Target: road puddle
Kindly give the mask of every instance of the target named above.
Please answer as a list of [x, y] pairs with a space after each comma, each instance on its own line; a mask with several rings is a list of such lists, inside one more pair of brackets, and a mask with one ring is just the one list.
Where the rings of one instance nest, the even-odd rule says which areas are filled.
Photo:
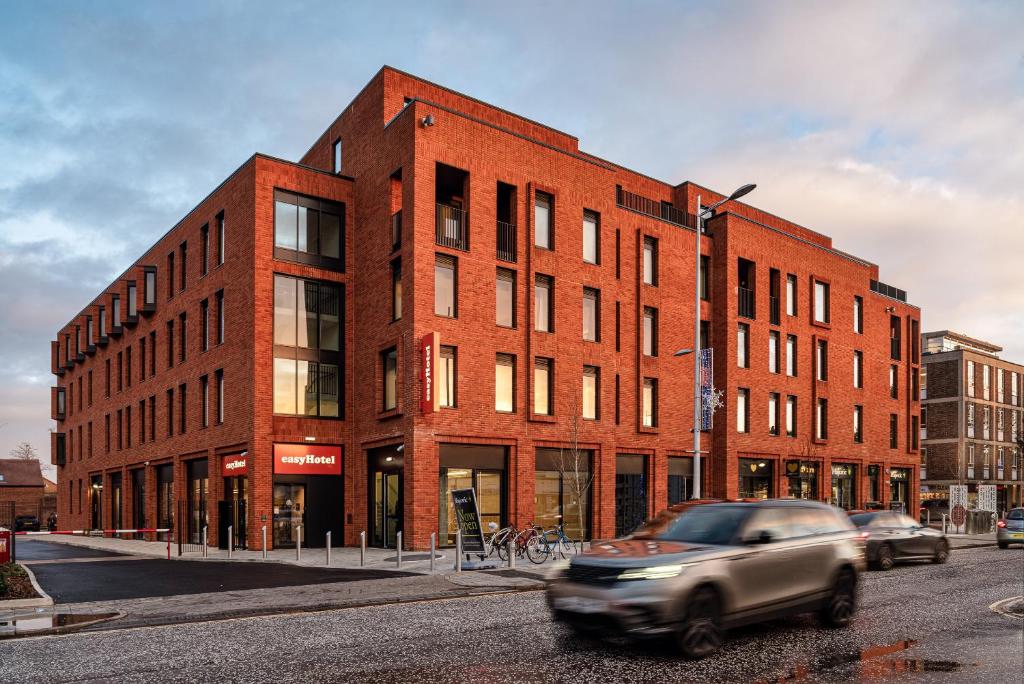
[[77, 628], [118, 617], [120, 613], [108, 612], [106, 613], [91, 613], [75, 614], [61, 613], [17, 615], [9, 618], [0, 618], [0, 638], [5, 638], [68, 630]]
[[867, 647], [855, 652], [831, 657], [815, 665], [799, 665], [791, 669], [789, 673], [777, 679], [762, 680], [757, 684], [782, 684], [788, 682], [811, 681], [821, 681], [823, 674], [830, 678], [840, 674], [845, 682], [872, 682], [890, 679], [896, 679], [911, 673], [933, 672], [952, 673], [964, 670], [964, 664], [955, 661], [939, 660], [911, 657], [901, 657], [901, 654], [916, 645], [916, 640], [901, 640], [891, 644]]

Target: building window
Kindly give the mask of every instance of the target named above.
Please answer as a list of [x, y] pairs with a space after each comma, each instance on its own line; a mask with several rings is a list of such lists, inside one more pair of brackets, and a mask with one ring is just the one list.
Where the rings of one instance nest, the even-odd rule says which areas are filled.
[[856, 349], [853, 353], [853, 386], [856, 388], [863, 388], [863, 352]]
[[183, 311], [179, 316], [179, 333], [180, 337], [179, 344], [179, 358], [180, 362], [185, 362], [187, 354], [187, 314]]
[[584, 210], [583, 217], [583, 259], [585, 263], [595, 264], [599, 264], [600, 248], [600, 219], [598, 213], [588, 210]]
[[225, 343], [226, 321], [226, 315], [224, 291], [220, 290], [215, 293], [215, 297], [217, 309], [217, 345]]
[[402, 319], [402, 271], [401, 258], [391, 261], [391, 296], [392, 304], [391, 309], [392, 317], [392, 321], [396, 321]]
[[452, 318], [457, 318], [457, 262], [456, 258], [443, 254], [435, 254], [435, 315]]
[[769, 393], [768, 408], [768, 426], [769, 434], [778, 436], [779, 432], [780, 394], [774, 393]]
[[890, 358], [894, 360], [901, 360], [901, 319], [895, 315], [890, 317]]
[[208, 415], [209, 411], [209, 380], [208, 376], [204, 375], [200, 377], [200, 392], [201, 422], [201, 427], [204, 428], [208, 427], [209, 423], [209, 419]]
[[780, 332], [773, 330], [769, 332], [768, 368], [770, 373], [778, 374], [780, 371]]
[[582, 418], [590, 420], [599, 420], [599, 404], [598, 400], [600, 375], [599, 368], [592, 366], [584, 366], [583, 371], [582, 394]]
[[853, 329], [855, 333], [862, 334], [863, 332], [863, 299], [859, 296], [854, 296], [853, 311]]
[[550, 358], [536, 357], [534, 371], [534, 413], [538, 415], [552, 415], [552, 378], [554, 361]]
[[898, 414], [890, 414], [889, 429], [889, 441], [891, 449], [896, 449], [898, 446]]
[[225, 385], [224, 372], [222, 369], [218, 369], [215, 374], [217, 395], [216, 399], [217, 403], [217, 407], [216, 424], [223, 424], [225, 419]]
[[339, 271], [344, 271], [343, 249], [345, 208], [343, 204], [319, 200], [281, 191], [275, 191], [275, 229], [274, 258], [308, 264]]
[[982, 395], [983, 399], [988, 400], [991, 398], [990, 393], [990, 385], [991, 367], [987, 365], [982, 365], [982, 375], [983, 393]]
[[797, 376], [797, 339], [795, 335], [787, 335], [786, 346], [786, 372], [787, 376], [793, 377]]
[[995, 369], [996, 379], [996, 402], [1005, 403], [1004, 382], [1004, 372], [1000, 369]]
[[582, 312], [583, 324], [583, 340], [595, 342], [600, 340], [599, 332], [600, 312], [600, 292], [594, 288], [583, 288], [583, 308]]
[[498, 267], [496, 279], [496, 325], [504, 327], [515, 328], [515, 307], [516, 271]]
[[209, 303], [207, 298], [201, 301], [201, 348], [205, 353], [209, 348]]
[[216, 218], [217, 230], [217, 265], [222, 265], [225, 260], [226, 238], [225, 232], [226, 228], [224, 212], [219, 212]]
[[967, 403], [966, 406], [965, 418], [966, 426], [966, 436], [969, 438], [975, 438], [975, 403]]
[[826, 340], [816, 340], [816, 376], [818, 381], [827, 381], [828, 377], [828, 344]]
[[797, 316], [797, 279], [795, 275], [791, 274], [787, 274], [786, 287], [786, 311], [788, 316]]
[[816, 438], [820, 440], [824, 440], [828, 438], [828, 399], [818, 398], [816, 406]]
[[647, 237], [645, 235], [643, 245], [643, 283], [649, 285], [656, 286], [658, 282], [658, 243], [657, 238]]
[[745, 323], [738, 323], [737, 332], [737, 366], [740, 368], [749, 368], [749, 325]]
[[274, 413], [336, 418], [340, 416], [340, 357], [342, 334], [342, 291], [338, 284], [302, 279], [281, 275], [274, 275]]
[[889, 382], [890, 396], [894, 399], [898, 398], [898, 365], [890, 365], [889, 372]]
[[554, 202], [553, 197], [545, 193], [539, 192], [535, 192], [535, 226], [534, 230], [535, 236], [535, 246], [540, 248], [549, 249], [553, 249], [553, 206]]
[[383, 372], [383, 411], [389, 411], [397, 409], [397, 349], [393, 347], [381, 353]]
[[818, 281], [814, 281], [814, 321], [820, 323], [829, 323], [830, 317], [829, 284]]
[[975, 362], [968, 360], [967, 363], [967, 394], [970, 398], [975, 396]]
[[[135, 282], [133, 281], [128, 283], [127, 288], [127, 314], [130, 319], [134, 319], [137, 315], [137, 288]], [[76, 327], [76, 351], [80, 351], [80, 339], [78, 339], [78, 330]]]
[[513, 413], [515, 409], [514, 397], [515, 393], [515, 355], [498, 353], [496, 357], [495, 374], [495, 411]]
[[657, 356], [658, 352], [658, 313], [657, 309], [650, 307], [644, 307], [643, 330], [643, 355], [651, 357]]
[[209, 245], [209, 224], [205, 224], [201, 227], [200, 246], [201, 251], [200, 256], [201, 275], [204, 276], [208, 273]]
[[749, 389], [740, 387], [737, 391], [737, 407], [736, 418], [737, 432], [741, 433], [745, 433], [749, 432]]
[[554, 305], [553, 301], [554, 285], [554, 279], [550, 276], [537, 274], [535, 278], [535, 330], [541, 332], [554, 332]]
[[453, 346], [441, 346], [439, 354], [438, 382], [439, 396], [439, 406], [445, 408], [455, 408], [456, 403], [457, 363], [457, 349]]
[[155, 268], [151, 268], [144, 271], [144, 305], [148, 308], [155, 306], [156, 300], [156, 278], [157, 276]]
[[657, 426], [657, 397], [658, 393], [657, 384], [657, 380], [652, 378], [645, 378], [643, 382], [642, 393], [642, 423], [643, 427], [652, 428]]
[[863, 443], [863, 434], [862, 430], [863, 424], [863, 407], [855, 404], [853, 414], [853, 437], [855, 443]]
[[991, 407], [987, 406], [982, 406], [982, 439], [988, 440], [991, 439]]
[[794, 437], [796, 436], [796, 423], [797, 401], [797, 397], [792, 395], [787, 396], [785, 422], [786, 420], [786, 432], [787, 436]]
[[700, 255], [700, 275], [699, 284], [700, 298], [705, 301], [710, 301], [710, 270], [711, 266], [710, 257], [706, 255]]
[[333, 171], [336, 174], [340, 174], [342, 170], [342, 142], [340, 138], [335, 140], [332, 147]]

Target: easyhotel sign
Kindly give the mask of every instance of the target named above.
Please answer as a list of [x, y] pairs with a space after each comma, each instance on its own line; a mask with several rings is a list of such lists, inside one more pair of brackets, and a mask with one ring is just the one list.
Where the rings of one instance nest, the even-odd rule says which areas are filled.
[[274, 474], [310, 475], [341, 475], [341, 446], [308, 445], [304, 444], [274, 444]]
[[436, 331], [425, 335], [420, 341], [421, 361], [421, 370], [420, 374], [421, 384], [420, 411], [424, 414], [435, 412], [436, 403], [435, 401], [436, 389], [435, 375], [439, 363], [440, 343], [440, 336]]
[[248, 452], [240, 452], [242, 453], [229, 455], [222, 457], [222, 477], [228, 477], [243, 476], [248, 474]]

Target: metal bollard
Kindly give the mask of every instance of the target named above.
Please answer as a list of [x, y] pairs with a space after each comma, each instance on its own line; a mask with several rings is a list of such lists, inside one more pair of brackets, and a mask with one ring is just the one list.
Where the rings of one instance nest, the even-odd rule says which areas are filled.
[[365, 565], [366, 543], [366, 532], [361, 530], [360, 537], [360, 565], [361, 567]]
[[301, 558], [302, 536], [302, 524], [296, 526], [297, 535], [296, 554], [296, 559], [298, 562]]
[[947, 534], [947, 514], [943, 513], [942, 516], [942, 530], [943, 534]]
[[402, 560], [402, 532], [398, 531], [396, 534], [396, 544], [397, 550], [396, 563], [396, 567], [400, 568]]
[[233, 550], [233, 526], [229, 525], [227, 529], [227, 535], [228, 539], [227, 542], [228, 558], [231, 559]]
[[429, 566], [431, 574], [433, 574], [435, 567], [435, 560], [436, 538], [436, 533], [432, 532], [430, 536], [430, 562]]
[[202, 553], [204, 558], [208, 557], [207, 532], [207, 526], [204, 525], [202, 528], [202, 541], [203, 549]]
[[515, 540], [514, 539], [508, 540], [506, 542], [508, 549], [508, 567], [511, 569], [515, 569], [516, 565], [516, 549]]
[[264, 524], [262, 527], [262, 559], [265, 560], [267, 559], [267, 529]]
[[331, 559], [331, 532], [329, 529], [326, 534], [326, 565], [330, 567]]
[[458, 574], [462, 572], [462, 540], [461, 529], [456, 529], [456, 547], [455, 570]]

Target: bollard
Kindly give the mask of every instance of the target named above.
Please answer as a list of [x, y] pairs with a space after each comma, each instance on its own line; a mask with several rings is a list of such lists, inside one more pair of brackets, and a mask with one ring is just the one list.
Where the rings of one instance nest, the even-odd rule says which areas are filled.
[[227, 529], [227, 541], [228, 545], [227, 548], [228, 554], [228, 558], [231, 559], [233, 554], [233, 526], [229, 525]]
[[331, 532], [329, 529], [326, 534], [326, 565], [330, 567], [331, 559]]
[[366, 541], [366, 532], [361, 530], [360, 537], [360, 565], [361, 567], [365, 565]]
[[431, 574], [433, 574], [435, 567], [435, 559], [436, 537], [436, 533], [432, 532], [430, 536], [430, 565], [429, 565]]
[[297, 535], [296, 552], [296, 559], [298, 562], [301, 558], [302, 536], [302, 525], [300, 524], [296, 526]]
[[400, 568], [401, 564], [402, 554], [402, 532], [398, 531], [396, 534], [396, 544], [397, 550], [396, 563], [396, 567]]
[[267, 529], [264, 524], [262, 527], [262, 559], [265, 560], [267, 559], [267, 538], [266, 533]]
[[947, 514], [943, 513], [942, 516], [942, 530], [943, 534], [947, 534]]
[[506, 544], [508, 548], [508, 567], [511, 569], [515, 569], [516, 565], [516, 548], [514, 539], [506, 539]]
[[207, 526], [204, 525], [202, 528], [202, 541], [203, 549], [202, 553], [204, 558], [208, 557], [207, 534]]
[[458, 574], [462, 572], [462, 542], [461, 529], [456, 529], [456, 549], [455, 570]]

